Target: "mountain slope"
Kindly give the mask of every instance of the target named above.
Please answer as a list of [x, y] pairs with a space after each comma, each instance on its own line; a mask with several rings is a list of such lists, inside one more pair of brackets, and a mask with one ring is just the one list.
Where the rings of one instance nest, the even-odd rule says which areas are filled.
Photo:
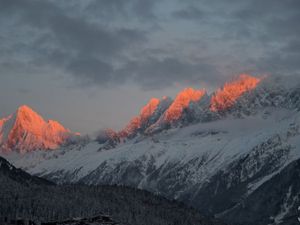
[[6, 118], [0, 120], [0, 150], [5, 152], [16, 151], [23, 153], [39, 149], [56, 149], [66, 141], [69, 137], [73, 135], [70, 130], [64, 128], [61, 124], [56, 121], [50, 120], [46, 121], [29, 107], [24, 105], [19, 107], [15, 113], [11, 115]]
[[[292, 112], [285, 110], [280, 110], [265, 118], [265, 113], [242, 119], [228, 119], [171, 130], [148, 137], [138, 137], [107, 151], [98, 151], [102, 146], [96, 142], [92, 142], [82, 147], [78, 146], [49, 153], [45, 156], [42, 152], [34, 152], [19, 158], [15, 158], [15, 163], [33, 174], [40, 175], [58, 182], [83, 182], [89, 184], [121, 184], [144, 189], [171, 198], [178, 199], [199, 209], [207, 215], [223, 215], [222, 219], [232, 215], [225, 213], [237, 207], [257, 192], [261, 186], [291, 163], [300, 157], [299, 112]], [[281, 194], [276, 198], [282, 198]]]
[[15, 182], [19, 183], [23, 185], [53, 185], [55, 184], [49, 181], [38, 177], [32, 176], [24, 171], [20, 169], [15, 168], [14, 166], [5, 159], [1, 157], [0, 158], [0, 176], [6, 177], [11, 180]]
[[[193, 224], [198, 225], [220, 225], [223, 223], [207, 219], [191, 208], [186, 208], [183, 204], [168, 200], [145, 191], [130, 188], [114, 186], [97, 186], [75, 185], [54, 185], [40, 178], [34, 177], [16, 168], [0, 157], [0, 198], [1, 202], [0, 207], [0, 217], [36, 219], [40, 221], [62, 221], [74, 217], [93, 217], [96, 215], [101, 215], [108, 214], [121, 224], [142, 225], [153, 225], [176, 224], [188, 225]], [[20, 175], [16, 177], [16, 170]], [[88, 220], [83, 220], [82, 223]]]
[[300, 189], [300, 158], [287, 166], [263, 184], [252, 194], [239, 205], [226, 213], [226, 219], [232, 221], [239, 222], [243, 221], [244, 224], [270, 224], [274, 223], [287, 224], [299, 224], [297, 217], [299, 217], [299, 213], [298, 209], [299, 205]]

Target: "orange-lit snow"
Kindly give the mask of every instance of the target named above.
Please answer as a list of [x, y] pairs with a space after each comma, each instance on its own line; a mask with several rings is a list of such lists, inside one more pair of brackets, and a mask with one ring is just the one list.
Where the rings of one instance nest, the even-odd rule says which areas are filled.
[[18, 110], [7, 118], [0, 121], [0, 141], [1, 147], [7, 150], [15, 149], [21, 152], [31, 151], [42, 148], [45, 149], [54, 149], [58, 147], [63, 143], [64, 143], [71, 133], [68, 129], [64, 128], [59, 122], [52, 120], [46, 121], [29, 107], [24, 105], [20, 107], [19, 106]]
[[225, 84], [223, 88], [217, 90], [211, 99], [210, 108], [211, 111], [216, 112], [224, 110], [234, 105], [235, 101], [246, 92], [251, 90], [255, 88], [259, 83], [261, 79], [247, 75], [248, 74], [241, 74], [237, 79], [231, 82]]
[[205, 94], [206, 93], [205, 90], [195, 90], [192, 88], [186, 88], [178, 94], [173, 102], [167, 110], [165, 114], [164, 121], [171, 123], [179, 119], [181, 116], [184, 109], [189, 106], [190, 103], [193, 102], [200, 100]]
[[121, 136], [127, 136], [132, 134], [137, 130], [145, 123], [146, 123], [153, 114], [157, 108], [160, 102], [160, 100], [156, 98], [152, 98], [141, 110], [139, 115], [133, 118], [125, 128], [120, 133]]

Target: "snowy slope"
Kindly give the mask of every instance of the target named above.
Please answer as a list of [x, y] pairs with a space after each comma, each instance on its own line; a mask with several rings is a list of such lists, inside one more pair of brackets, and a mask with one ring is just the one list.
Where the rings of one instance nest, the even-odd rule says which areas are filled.
[[[208, 172], [213, 171], [219, 167], [223, 167], [227, 163], [232, 161], [234, 157], [238, 157], [251, 151], [254, 147], [276, 134], [285, 134], [291, 129], [290, 125], [298, 121], [299, 113], [281, 110], [268, 118], [263, 120], [263, 115], [241, 119], [229, 119], [202, 124], [193, 125], [188, 127], [172, 129], [149, 137], [140, 136], [128, 142], [108, 151], [97, 151], [102, 146], [96, 142], [91, 142], [84, 146], [75, 146], [46, 154], [42, 151], [32, 153], [24, 155], [8, 155], [7, 157], [13, 159], [16, 166], [28, 169], [32, 173], [36, 174], [42, 171], [53, 172], [62, 170], [69, 171], [77, 170], [77, 177], [73, 177], [75, 182], [95, 170], [98, 166], [104, 162], [108, 162], [112, 165], [127, 161], [134, 161], [143, 158], [143, 164], [150, 163], [152, 157], [155, 159], [154, 167], [159, 168], [170, 162], [176, 162], [186, 163], [198, 157], [204, 157], [206, 161], [215, 160], [209, 164]], [[33, 159], [41, 159], [36, 162]]]

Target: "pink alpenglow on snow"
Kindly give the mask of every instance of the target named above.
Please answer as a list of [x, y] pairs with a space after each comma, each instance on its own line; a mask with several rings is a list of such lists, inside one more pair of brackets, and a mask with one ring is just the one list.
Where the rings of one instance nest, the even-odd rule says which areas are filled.
[[255, 89], [262, 79], [258, 78], [245, 74], [241, 74], [237, 79], [224, 85], [223, 88], [217, 90], [211, 99], [210, 108], [211, 111], [216, 112], [225, 110], [233, 106], [238, 98], [242, 96], [245, 93], [254, 89]]
[[180, 119], [182, 115], [184, 109], [188, 107], [191, 102], [195, 102], [200, 100], [206, 93], [206, 91], [204, 90], [196, 90], [192, 88], [186, 88], [178, 94], [173, 102], [170, 106], [165, 113], [164, 117], [164, 121], [168, 123], [171, 123], [176, 121]]
[[74, 134], [68, 129], [64, 128], [59, 122], [52, 120], [46, 121], [39, 115], [29, 107], [24, 105], [17, 109], [17, 111], [6, 118], [0, 120], [0, 148], [2, 152], [6, 152], [15, 151], [23, 153], [40, 149], [56, 149], [61, 145], [65, 143], [68, 138], [73, 135], [78, 135], [78, 133]]
[[140, 114], [137, 116], [131, 119], [129, 123], [120, 133], [121, 136], [129, 136], [132, 134], [133, 134], [145, 124], [155, 112], [161, 101], [157, 98], [153, 98], [140, 110]]

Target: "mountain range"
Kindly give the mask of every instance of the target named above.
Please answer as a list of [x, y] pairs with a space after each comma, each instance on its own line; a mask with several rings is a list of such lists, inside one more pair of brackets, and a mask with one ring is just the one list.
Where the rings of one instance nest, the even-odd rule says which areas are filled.
[[[123, 185], [146, 190], [168, 198], [182, 201], [186, 204], [194, 207], [204, 214], [216, 217], [232, 224], [247, 224], [251, 225], [284, 224], [291, 225], [298, 224], [297, 209], [300, 204], [300, 117], [300, 85], [296, 78], [279, 78], [271, 76], [255, 77], [243, 73], [211, 94], [203, 89], [186, 88], [173, 99], [166, 97], [159, 99], [153, 98], [141, 109], [140, 114], [134, 117], [127, 126], [119, 131], [107, 130], [101, 131], [96, 139], [77, 138], [73, 141], [67, 141], [75, 134], [65, 129], [51, 129], [51, 135], [38, 135], [48, 133], [49, 122], [35, 123], [34, 119], [26, 121], [26, 125], [15, 126], [10, 124], [18, 124], [18, 116], [11, 116], [2, 120], [0, 127], [2, 154], [14, 164], [32, 174], [37, 175], [58, 183], [73, 183]], [[55, 149], [47, 152], [43, 149]]]

